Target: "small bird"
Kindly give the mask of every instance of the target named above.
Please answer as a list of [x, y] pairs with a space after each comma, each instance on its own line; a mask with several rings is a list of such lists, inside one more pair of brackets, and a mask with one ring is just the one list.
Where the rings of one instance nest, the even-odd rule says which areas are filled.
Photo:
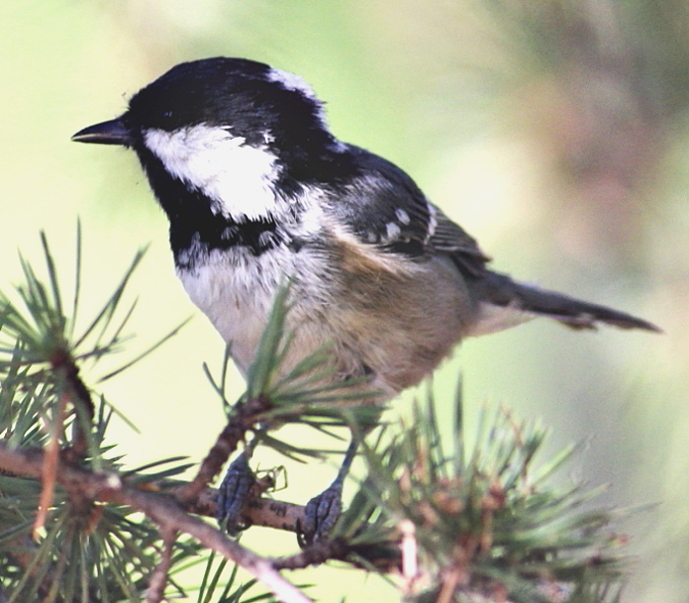
[[333, 349], [333, 382], [366, 375], [382, 403], [428, 376], [463, 338], [499, 331], [538, 316], [547, 316], [575, 329], [594, 329], [599, 322], [627, 329], [660, 330], [651, 323], [629, 314], [521, 283], [488, 268], [489, 259], [474, 239], [433, 205], [405, 172], [384, 158], [334, 137], [327, 125], [322, 104], [302, 78], [253, 60], [216, 57], [179, 64], [134, 95], [121, 117], [85, 128], [73, 136], [74, 141], [126, 146], [135, 150], [153, 191], [170, 222], [170, 240], [176, 271], [192, 301], [204, 312], [229, 346], [234, 362], [244, 375], [251, 364], [277, 292], [290, 277], [290, 307], [286, 328], [295, 335], [285, 369], [325, 344]]

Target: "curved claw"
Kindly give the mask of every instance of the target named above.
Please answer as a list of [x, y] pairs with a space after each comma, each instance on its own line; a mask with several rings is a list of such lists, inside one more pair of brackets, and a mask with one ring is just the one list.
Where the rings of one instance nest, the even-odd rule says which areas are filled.
[[242, 521], [241, 512], [252, 488], [256, 482], [256, 478], [249, 466], [247, 454], [243, 452], [230, 466], [218, 490], [216, 517], [219, 525], [225, 525], [227, 532], [234, 537], [241, 531], [251, 526], [247, 521]]

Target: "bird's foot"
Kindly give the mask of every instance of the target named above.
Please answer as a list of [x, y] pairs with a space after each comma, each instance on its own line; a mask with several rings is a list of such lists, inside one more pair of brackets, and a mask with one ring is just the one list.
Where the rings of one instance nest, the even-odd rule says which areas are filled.
[[224, 527], [231, 536], [237, 536], [239, 532], [248, 528], [252, 524], [240, 514], [245, 504], [250, 497], [251, 491], [256, 482], [256, 477], [249, 466], [247, 454], [243, 452], [231, 463], [218, 491], [216, 516], [219, 524]]
[[297, 536], [299, 545], [303, 548], [318, 541], [326, 539], [335, 525], [342, 511], [342, 491], [345, 478], [356, 455], [358, 440], [353, 438], [346, 452], [337, 476], [330, 486], [320, 494], [310, 499], [305, 508], [303, 521], [298, 525]]
[[304, 518], [298, 527], [297, 537], [299, 545], [303, 548], [318, 541], [326, 539], [340, 515], [342, 510], [342, 498], [343, 480], [338, 476], [330, 486], [320, 494], [310, 499], [305, 507]]

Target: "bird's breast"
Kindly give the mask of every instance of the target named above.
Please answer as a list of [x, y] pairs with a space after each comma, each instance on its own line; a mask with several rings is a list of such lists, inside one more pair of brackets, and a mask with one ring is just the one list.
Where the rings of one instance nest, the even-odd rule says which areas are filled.
[[[240, 371], [245, 375], [255, 356], [260, 339], [267, 324], [276, 294], [281, 287], [287, 285], [289, 279], [293, 278], [299, 291], [301, 314], [309, 312], [308, 303], [318, 304], [318, 296], [305, 293], [308, 285], [303, 276], [315, 273], [319, 261], [305, 252], [296, 254], [287, 251], [280, 246], [257, 255], [240, 247], [229, 250], [212, 251], [205, 261], [199, 263], [191, 270], [179, 268], [177, 273], [193, 303], [205, 314], [229, 346], [231, 354]], [[292, 311], [288, 316], [288, 329], [297, 317]]]
[[257, 257], [245, 258], [238, 252], [211, 252], [207, 260], [195, 266], [193, 270], [179, 269], [178, 275], [192, 301], [208, 318], [231, 348], [231, 354], [241, 372], [245, 374], [254, 357], [257, 346], [266, 324], [275, 294], [283, 281], [288, 267], [276, 257], [276, 253], [266, 252]]

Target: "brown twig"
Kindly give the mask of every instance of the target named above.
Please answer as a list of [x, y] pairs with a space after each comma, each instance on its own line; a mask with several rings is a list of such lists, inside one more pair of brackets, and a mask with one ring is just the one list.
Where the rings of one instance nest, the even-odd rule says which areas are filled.
[[95, 414], [95, 407], [89, 390], [81, 378], [79, 372], [79, 368], [69, 354], [63, 350], [53, 355], [50, 361], [51, 366], [65, 387], [65, 393], [75, 409], [74, 434], [71, 446], [63, 452], [69, 462], [77, 462], [86, 454], [88, 447], [87, 433], [79, 411], [83, 411], [90, 424]]
[[330, 560], [336, 560], [348, 563], [355, 567], [370, 571], [372, 567], [382, 573], [390, 573], [399, 574], [401, 570], [401, 556], [400, 543], [393, 541], [384, 541], [376, 543], [352, 544], [344, 538], [338, 537], [331, 540], [319, 541], [309, 545], [297, 554], [273, 559], [273, 566], [277, 569], [293, 570], [306, 568], [312, 565], [318, 565]]
[[[58, 376], [60, 381], [64, 386], [64, 390], [58, 401], [57, 411], [51, 430], [50, 438], [46, 450], [46, 456], [42, 468], [42, 490], [33, 529], [33, 535], [35, 540], [40, 529], [44, 526], [48, 512], [53, 500], [58, 460], [60, 454], [71, 463], [75, 463], [82, 459], [87, 451], [88, 445], [87, 431], [79, 415], [79, 410], [84, 410], [90, 423], [94, 417], [95, 409], [90, 393], [79, 374], [79, 368], [67, 352], [60, 350], [51, 359], [51, 367]], [[63, 431], [68, 402], [75, 408], [74, 434], [72, 444], [68, 448], [60, 450], [59, 441], [63, 436]], [[74, 503], [83, 505], [78, 493]]]
[[39, 531], [44, 527], [48, 512], [53, 500], [54, 495], [57, 469], [60, 451], [59, 442], [62, 436], [67, 403], [67, 395], [63, 394], [59, 398], [56, 415], [50, 427], [50, 437], [47, 444], [44, 460], [42, 464], [40, 477], [42, 484], [41, 494], [39, 499], [37, 511], [33, 527], [33, 539], [37, 540]]
[[305, 568], [311, 565], [318, 565], [332, 559], [344, 560], [351, 549], [347, 545], [343, 539], [337, 538], [331, 540], [317, 541], [311, 544], [298, 553], [294, 555], [272, 559], [273, 566], [277, 569], [287, 569], [292, 570]]
[[249, 501], [242, 512], [251, 523], [251, 525], [256, 525], [289, 531], [297, 532], [298, 526], [304, 522], [305, 510], [305, 506], [262, 497]]
[[[396, 543], [394, 534], [391, 539], [376, 543], [357, 544], [344, 546], [345, 542], [341, 540], [336, 543], [317, 543], [304, 549], [298, 554], [272, 560], [278, 569], [299, 569], [334, 559], [348, 562], [358, 567], [363, 567], [359, 560], [365, 560], [367, 570], [372, 566], [384, 573], [394, 572], [398, 573], [402, 571], [401, 541]], [[296, 533], [305, 520], [305, 506], [264, 497], [250, 499], [242, 510], [242, 518], [250, 525], [257, 525]], [[200, 515], [215, 518], [217, 514], [216, 509], [217, 489], [205, 488], [196, 500], [185, 506], [185, 510]]]
[[149, 586], [146, 592], [146, 603], [160, 603], [164, 598], [164, 593], [167, 582], [168, 574], [172, 564], [172, 558], [174, 545], [177, 535], [177, 531], [163, 531], [163, 549], [161, 552], [161, 558], [149, 580]]
[[198, 498], [203, 489], [218, 475], [230, 456], [237, 448], [240, 442], [244, 440], [246, 431], [250, 429], [255, 421], [257, 416], [270, 408], [270, 402], [261, 396], [236, 405], [232, 416], [201, 464], [197, 473], [193, 480], [179, 489], [175, 494], [178, 500], [182, 505], [186, 505]]
[[[242, 511], [242, 517], [248, 524], [294, 532], [297, 531], [299, 523], [304, 521], [305, 506], [265, 497], [252, 497], [246, 503]], [[217, 517], [217, 500], [218, 490], [211, 488], [204, 488], [196, 499], [190, 501], [182, 506], [186, 510], [195, 514], [213, 518]], [[177, 489], [184, 488], [188, 484], [178, 485]], [[164, 491], [164, 483], [157, 486]]]

